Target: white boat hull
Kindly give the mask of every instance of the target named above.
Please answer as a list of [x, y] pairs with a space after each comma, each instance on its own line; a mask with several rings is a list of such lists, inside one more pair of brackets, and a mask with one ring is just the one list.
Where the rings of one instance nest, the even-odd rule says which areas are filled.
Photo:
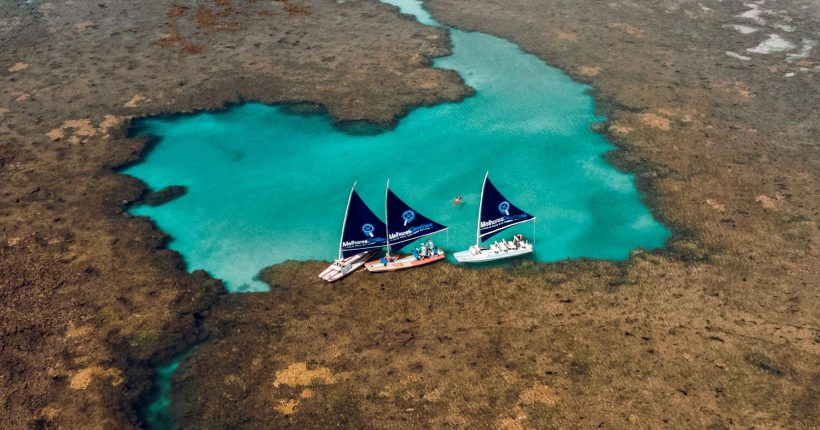
[[469, 250], [457, 252], [453, 254], [457, 261], [461, 263], [480, 263], [518, 257], [530, 254], [534, 251], [533, 245], [529, 243], [521, 243], [514, 249], [509, 248], [505, 249], [497, 247], [485, 248], [481, 248], [477, 254]]
[[337, 260], [320, 273], [319, 277], [324, 280], [330, 282], [335, 282], [354, 272], [360, 268], [373, 256], [379, 251], [377, 250], [369, 250], [351, 256], [341, 260]]

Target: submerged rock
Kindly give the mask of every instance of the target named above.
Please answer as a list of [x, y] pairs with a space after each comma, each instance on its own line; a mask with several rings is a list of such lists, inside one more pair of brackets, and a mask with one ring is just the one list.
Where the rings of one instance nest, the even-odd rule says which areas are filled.
[[609, 124], [605, 121], [599, 121], [597, 122], [592, 123], [590, 127], [593, 132], [598, 133], [604, 133], [607, 129]]
[[173, 185], [172, 186], [168, 186], [157, 191], [151, 192], [145, 195], [142, 200], [143, 203], [150, 206], [158, 206], [169, 202], [187, 193], [187, 186]]

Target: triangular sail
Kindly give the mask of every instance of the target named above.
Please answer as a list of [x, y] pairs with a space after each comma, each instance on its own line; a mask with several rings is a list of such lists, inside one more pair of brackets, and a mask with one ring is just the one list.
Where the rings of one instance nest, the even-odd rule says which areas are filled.
[[386, 245], [386, 226], [367, 206], [354, 189], [351, 191], [346, 214], [343, 226], [343, 231], [340, 246], [340, 254], [345, 257], [370, 249], [380, 248]]
[[484, 180], [479, 214], [478, 231], [478, 242], [485, 240], [494, 235], [514, 225], [528, 221], [533, 220], [535, 217], [525, 212], [511, 203], [498, 190], [489, 179], [487, 174]]
[[410, 242], [419, 238], [439, 232], [447, 229], [447, 227], [433, 221], [412, 209], [388, 188], [386, 199], [386, 214], [388, 241], [391, 248], [398, 249]]

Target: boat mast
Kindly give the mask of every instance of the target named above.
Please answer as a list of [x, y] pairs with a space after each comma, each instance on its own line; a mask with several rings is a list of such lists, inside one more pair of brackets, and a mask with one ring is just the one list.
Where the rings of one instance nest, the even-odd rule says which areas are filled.
[[480, 248], [480, 227], [481, 217], [483, 202], [483, 197], [488, 177], [489, 172], [487, 171], [482, 185], [482, 189], [480, 197], [480, 201], [478, 213], [477, 232], [476, 242], [476, 246]]
[[387, 250], [386, 255], [389, 260], [391, 250], [390, 247], [389, 236], [390, 236], [388, 211], [387, 210], [387, 203], [389, 188], [389, 179], [388, 177], [387, 182], [385, 196], [385, 219], [386, 241], [387, 245], [386, 248]]
[[351, 189], [348, 200], [345, 213], [343, 220], [342, 229], [339, 246], [339, 260], [343, 260], [343, 253], [342, 249], [344, 240], [344, 235], [346, 224], [348, 214], [350, 206], [352, 199], [352, 195], [355, 189], [357, 181], [355, 181]]

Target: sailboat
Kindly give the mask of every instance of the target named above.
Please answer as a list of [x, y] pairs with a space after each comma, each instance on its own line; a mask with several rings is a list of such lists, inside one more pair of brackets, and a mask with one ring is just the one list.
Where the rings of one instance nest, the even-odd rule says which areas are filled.
[[482, 188], [477, 226], [476, 243], [467, 250], [454, 253], [456, 260], [463, 263], [479, 263], [521, 256], [533, 253], [533, 244], [529, 242], [520, 234], [513, 236], [512, 241], [505, 240], [497, 241], [487, 247], [482, 247], [481, 242], [515, 225], [534, 220], [535, 217], [525, 212], [508, 201], [490, 181], [487, 172], [485, 176]]
[[447, 227], [429, 219], [411, 208], [389, 189], [389, 179], [387, 185], [385, 210], [387, 255], [381, 259], [372, 261], [364, 264], [369, 272], [383, 272], [401, 270], [430, 264], [445, 259], [445, 252], [433, 244], [431, 240], [421, 247], [421, 252], [414, 251], [412, 255], [391, 255], [391, 248], [397, 250], [415, 240], [446, 230]]
[[349, 196], [342, 227], [342, 232], [340, 240], [338, 258], [332, 264], [319, 274], [319, 277], [329, 282], [335, 282], [360, 268], [382, 248], [386, 245], [386, 225], [370, 209], [356, 192], [354, 183]]

